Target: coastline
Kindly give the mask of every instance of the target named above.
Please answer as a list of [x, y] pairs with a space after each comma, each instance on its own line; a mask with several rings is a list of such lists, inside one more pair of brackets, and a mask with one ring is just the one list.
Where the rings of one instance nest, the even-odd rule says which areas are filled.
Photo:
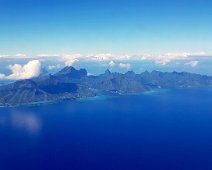
[[194, 88], [190, 87], [188, 88], [182, 87], [178, 87], [180, 88], [165, 88], [151, 89], [151, 90], [138, 93], [118, 93], [108, 92], [98, 93], [98, 95], [86, 97], [81, 97], [69, 99], [52, 100], [46, 101], [42, 101], [29, 103], [13, 105], [0, 105], [0, 108], [10, 108], [27, 107], [34, 107], [44, 105], [50, 105], [60, 103], [67, 101], [74, 101], [79, 102], [86, 101], [99, 100], [103, 100], [111, 98], [126, 96], [131, 96], [148, 95], [154, 95], [160, 93], [160, 94], [163, 93], [173, 90], [195, 90], [212, 91], [212, 88]]

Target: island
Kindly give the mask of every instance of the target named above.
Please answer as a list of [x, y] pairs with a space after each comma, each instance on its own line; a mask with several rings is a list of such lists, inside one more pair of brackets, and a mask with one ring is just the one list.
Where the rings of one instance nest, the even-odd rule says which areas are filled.
[[0, 86], [0, 106], [16, 106], [39, 103], [45, 103], [54, 101], [69, 100], [76, 100], [74, 99], [93, 97], [105, 92], [108, 94], [124, 95], [127, 94], [138, 94], [156, 89], [163, 88], [212, 88], [212, 76], [209, 76], [191, 73], [183, 72], [166, 72], [154, 71], [150, 72], [146, 71], [140, 74], [137, 74], [132, 71], [129, 71], [124, 74], [120, 73], [113, 73], [108, 70], [106, 70], [104, 74], [97, 75], [99, 76], [88, 75], [86, 69], [82, 69], [78, 70], [71, 66], [64, 68], [58, 72], [52, 75], [43, 75], [35, 78], [24, 80], [17, 81], [6, 85]]

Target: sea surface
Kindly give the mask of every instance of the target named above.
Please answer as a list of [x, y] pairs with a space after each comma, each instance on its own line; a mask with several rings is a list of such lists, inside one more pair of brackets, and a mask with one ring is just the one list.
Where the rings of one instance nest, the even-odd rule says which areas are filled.
[[176, 89], [174, 90], [162, 90], [138, 95], [99, 97], [84, 100], [70, 101], [46, 105], [10, 108], [0, 108], [0, 170], [108, 170], [212, 170], [212, 90], [200, 89]]

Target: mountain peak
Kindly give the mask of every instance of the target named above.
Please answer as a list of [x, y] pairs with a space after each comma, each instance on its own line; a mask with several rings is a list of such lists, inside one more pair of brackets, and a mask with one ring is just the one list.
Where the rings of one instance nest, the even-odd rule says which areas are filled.
[[111, 73], [109, 69], [108, 68], [105, 72], [105, 74], [110, 75]]
[[124, 74], [126, 75], [135, 75], [135, 72], [133, 71], [129, 71]]
[[77, 71], [74, 67], [70, 66], [68, 66], [64, 67], [61, 71], [58, 72], [61, 73], [69, 73], [73, 71]]
[[86, 76], [87, 76], [87, 71], [86, 69], [82, 69], [78, 70], [71, 66], [68, 66], [62, 69], [62, 70], [55, 74], [55, 76], [63, 76], [73, 78], [80, 78]]

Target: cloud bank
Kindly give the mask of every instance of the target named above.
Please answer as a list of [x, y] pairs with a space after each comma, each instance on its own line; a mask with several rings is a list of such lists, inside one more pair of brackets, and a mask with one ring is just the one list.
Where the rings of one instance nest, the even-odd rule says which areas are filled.
[[166, 65], [173, 61], [178, 60], [188, 60], [195, 57], [208, 57], [211, 55], [208, 55], [204, 52], [188, 53], [190, 52], [178, 52], [176, 53], [155, 54], [152, 54], [131, 55], [123, 54], [125, 55], [118, 55], [107, 53], [97, 54], [93, 55], [93, 54], [88, 55], [78, 54], [42, 54], [35, 56], [29, 56], [25, 54], [7, 55], [0, 55], [0, 59], [21, 59], [25, 58], [26, 59], [43, 60], [47, 59], [52, 60], [58, 60], [64, 62], [64, 65], [69, 66], [73, 65], [75, 62], [84, 60], [97, 61], [106, 61], [111, 62], [112, 66], [115, 61], [141, 60], [149, 60], [153, 61], [157, 64], [162, 65]]
[[[17, 61], [17, 63], [20, 61], [30, 61], [24, 65], [16, 64], [7, 66], [10, 69], [11, 73], [10, 75], [0, 74], [0, 80], [14, 80], [27, 79], [38, 76], [41, 70], [41, 65], [40, 61], [47, 63], [49, 64], [45, 67], [49, 70], [59, 69], [65, 66], [72, 66], [79, 62], [86, 62], [84, 63], [93, 62], [97, 62], [95, 63], [101, 62], [105, 64], [99, 64], [110, 68], [117, 69], [119, 68], [128, 70], [132, 69], [134, 65], [133, 61], [140, 62], [142, 66], [150, 64], [155, 67], [160, 66], [158, 67], [173, 66], [177, 64], [177, 67], [184, 66], [188, 66], [194, 68], [199, 66], [199, 62], [203, 59], [212, 59], [212, 55], [209, 55], [204, 52], [188, 53], [190, 52], [175, 52], [177, 53], [153, 54], [129, 55], [126, 54], [122, 55], [113, 54], [109, 53], [93, 54], [86, 55], [80, 54], [43, 54], [31, 56], [25, 54], [7, 55], [0, 55], [0, 61]], [[205, 62], [200, 62], [203, 63]]]

